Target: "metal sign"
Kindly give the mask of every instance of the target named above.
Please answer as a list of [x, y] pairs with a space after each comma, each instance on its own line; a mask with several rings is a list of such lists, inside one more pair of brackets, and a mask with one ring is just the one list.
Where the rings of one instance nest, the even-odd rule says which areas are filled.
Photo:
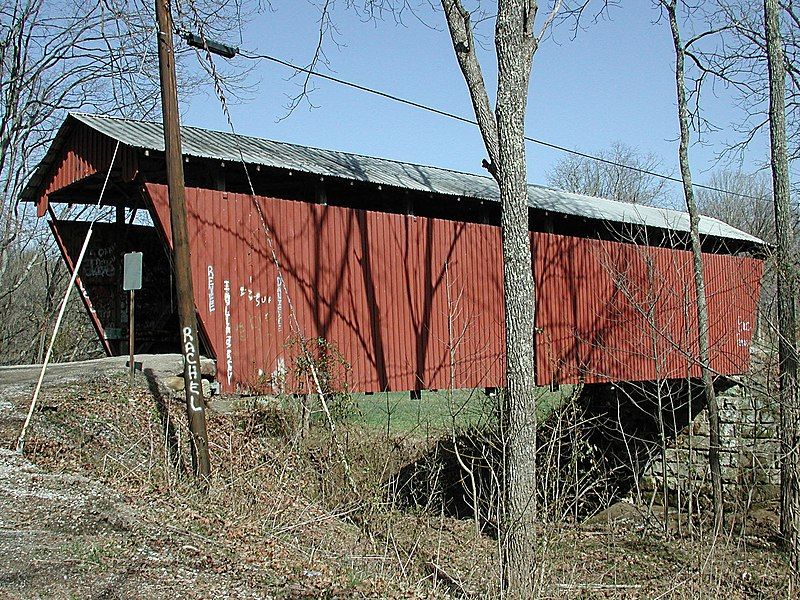
[[124, 291], [140, 290], [142, 286], [142, 252], [132, 252], [124, 254], [123, 287]]

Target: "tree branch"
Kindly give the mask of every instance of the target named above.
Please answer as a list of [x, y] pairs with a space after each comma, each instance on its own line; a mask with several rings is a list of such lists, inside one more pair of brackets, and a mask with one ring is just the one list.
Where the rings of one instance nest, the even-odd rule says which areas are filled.
[[463, 6], [459, 0], [441, 0], [457, 60], [466, 82], [480, 131], [490, 160], [484, 162], [484, 167], [497, 179], [498, 175], [499, 157], [497, 125], [486, 89], [485, 80], [476, 54], [470, 14]]

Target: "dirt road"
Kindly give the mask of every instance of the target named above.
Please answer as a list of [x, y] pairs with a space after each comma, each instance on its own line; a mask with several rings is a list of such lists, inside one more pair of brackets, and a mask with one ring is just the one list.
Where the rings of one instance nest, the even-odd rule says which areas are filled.
[[[128, 357], [107, 357], [86, 361], [48, 364], [43, 385], [50, 387], [95, 378], [99, 376], [123, 373], [127, 368]], [[25, 365], [0, 366], [0, 402], [33, 391], [41, 371], [41, 364]], [[136, 362], [141, 363], [143, 371], [158, 378], [182, 375], [182, 356], [178, 354], [135, 355]], [[202, 369], [204, 376], [215, 375], [215, 363], [212, 359], [202, 358]]]

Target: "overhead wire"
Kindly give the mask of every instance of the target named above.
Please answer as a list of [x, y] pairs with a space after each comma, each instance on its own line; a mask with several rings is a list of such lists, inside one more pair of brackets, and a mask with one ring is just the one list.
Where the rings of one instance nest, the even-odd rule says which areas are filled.
[[[478, 126], [478, 122], [473, 119], [380, 90], [317, 71], [307, 67], [303, 67], [277, 57], [266, 54], [253, 53], [239, 50], [239, 54], [245, 58], [252, 60], [264, 60], [322, 79], [395, 102], [474, 126]], [[682, 179], [652, 170], [623, 163], [529, 136], [525, 134], [524, 139], [529, 142], [545, 147], [602, 163], [627, 169], [642, 174], [681, 184], [684, 183]], [[762, 200], [758, 197], [721, 188], [712, 185], [697, 183], [693, 183], [693, 187], [724, 194], [754, 200]]]

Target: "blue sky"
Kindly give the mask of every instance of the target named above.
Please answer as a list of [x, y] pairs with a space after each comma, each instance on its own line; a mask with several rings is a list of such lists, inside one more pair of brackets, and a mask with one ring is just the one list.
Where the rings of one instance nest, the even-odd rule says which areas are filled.
[[[632, 2], [596, 23], [591, 23], [573, 39], [567, 27], [558, 28], [540, 47], [535, 58], [528, 104], [527, 135], [588, 152], [597, 152], [618, 141], [657, 155], [662, 161], [662, 171], [677, 176], [677, 120], [675, 112], [674, 56], [668, 24], [657, 21], [659, 12], [648, 2]], [[239, 133], [296, 143], [480, 173], [485, 152], [476, 128], [317, 79], [311, 98], [314, 109], [303, 103], [287, 116], [288, 100], [299, 92], [300, 78], [291, 79], [291, 70], [261, 61], [251, 74], [252, 92], [245, 100], [232, 106], [233, 121]], [[329, 42], [325, 47], [332, 75], [472, 118], [467, 91], [453, 53], [443, 15], [422, 9], [426, 25], [409, 15], [402, 26], [392, 20], [364, 22], [356, 13], [341, 8], [334, 15], [340, 46]], [[304, 65], [312, 58], [318, 35], [318, 10], [306, 0], [272, 0], [273, 9], [257, 15], [244, 30], [242, 39], [224, 40], [250, 51], [256, 51]], [[739, 116], [724, 90], [707, 91], [706, 114], [723, 130], [692, 148], [690, 158], [698, 183], [706, 180], [724, 143], [737, 138], [730, 126]], [[184, 123], [226, 131], [228, 127], [214, 95], [189, 98], [183, 105]], [[528, 144], [528, 180], [545, 184], [547, 172], [563, 153]], [[482, 63], [491, 93], [495, 91], [492, 27], [486, 27]], [[769, 141], [763, 134], [754, 141], [744, 169], [755, 170], [766, 155]]]

